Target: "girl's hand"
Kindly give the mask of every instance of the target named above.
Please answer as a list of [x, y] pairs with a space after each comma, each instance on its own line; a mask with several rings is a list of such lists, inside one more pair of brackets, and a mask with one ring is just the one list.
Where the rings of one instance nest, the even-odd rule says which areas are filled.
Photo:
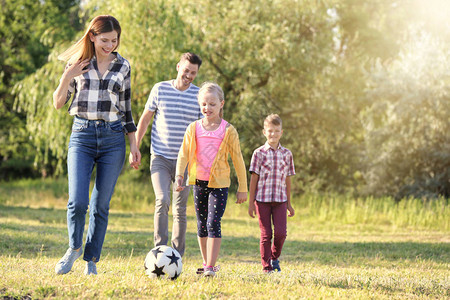
[[236, 198], [237, 198], [236, 204], [240, 204], [244, 203], [247, 199], [247, 192], [237, 192]]
[[89, 71], [89, 70], [88, 66], [90, 62], [89, 59], [86, 59], [82, 61], [77, 61], [77, 62], [67, 67], [67, 68], [64, 73], [64, 75], [69, 77], [70, 79], [76, 77]]
[[288, 216], [291, 217], [293, 217], [295, 214], [295, 212], [292, 206], [290, 205], [289, 204], [287, 208], [288, 212]]
[[176, 177], [176, 185], [177, 185], [175, 190], [178, 192], [184, 190], [185, 187], [183, 185], [183, 177], [179, 175], [177, 176]]

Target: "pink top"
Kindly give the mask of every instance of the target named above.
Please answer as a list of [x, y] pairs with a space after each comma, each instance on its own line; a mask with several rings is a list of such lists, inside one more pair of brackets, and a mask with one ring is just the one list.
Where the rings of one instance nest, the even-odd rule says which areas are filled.
[[221, 143], [225, 135], [226, 129], [228, 122], [222, 119], [221, 123], [217, 129], [213, 131], [209, 131], [204, 128], [202, 124], [202, 120], [196, 121], [196, 139], [197, 175], [197, 179], [207, 181], [209, 180], [211, 167], [219, 149]]

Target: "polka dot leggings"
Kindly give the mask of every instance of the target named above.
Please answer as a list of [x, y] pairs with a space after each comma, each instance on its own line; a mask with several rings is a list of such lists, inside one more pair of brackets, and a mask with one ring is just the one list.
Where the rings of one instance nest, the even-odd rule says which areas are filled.
[[207, 188], [207, 182], [197, 180], [197, 184], [193, 188], [194, 201], [197, 218], [198, 237], [221, 238], [221, 219], [225, 211], [228, 193], [228, 188]]

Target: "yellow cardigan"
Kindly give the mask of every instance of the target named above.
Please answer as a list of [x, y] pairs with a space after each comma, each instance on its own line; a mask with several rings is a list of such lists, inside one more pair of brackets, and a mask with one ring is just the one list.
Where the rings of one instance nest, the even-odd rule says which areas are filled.
[[[208, 187], [213, 188], [224, 188], [230, 186], [230, 167], [228, 163], [228, 154], [230, 154], [238, 179], [238, 192], [248, 192], [246, 170], [240, 147], [238, 134], [235, 128], [230, 123], [227, 127], [224, 138], [220, 146], [217, 154], [212, 164], [209, 180]], [[189, 164], [188, 173], [189, 185], [195, 185], [197, 164], [196, 149], [196, 140], [195, 136], [197, 120], [189, 125], [185, 133], [182, 145], [179, 151], [176, 169], [176, 176], [183, 176], [188, 163]]]

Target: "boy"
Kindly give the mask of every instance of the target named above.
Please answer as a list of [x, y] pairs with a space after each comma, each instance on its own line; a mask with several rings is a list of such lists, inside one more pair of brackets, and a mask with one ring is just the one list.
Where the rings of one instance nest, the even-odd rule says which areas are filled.
[[[281, 271], [278, 258], [281, 254], [282, 247], [286, 238], [286, 225], [287, 221], [286, 210], [291, 218], [295, 213], [290, 201], [290, 189], [291, 185], [290, 176], [295, 174], [293, 158], [291, 151], [281, 146], [279, 142], [283, 132], [282, 127], [282, 119], [276, 114], [270, 114], [264, 121], [264, 126], [263, 133], [267, 140], [265, 144], [254, 151], [249, 170], [251, 174], [250, 185], [250, 198], [248, 212], [252, 219], [257, 214], [261, 231], [260, 244], [261, 261], [264, 273], [269, 273], [273, 271]], [[272, 227], [271, 220], [273, 220], [274, 232], [274, 242], [272, 246]]]

